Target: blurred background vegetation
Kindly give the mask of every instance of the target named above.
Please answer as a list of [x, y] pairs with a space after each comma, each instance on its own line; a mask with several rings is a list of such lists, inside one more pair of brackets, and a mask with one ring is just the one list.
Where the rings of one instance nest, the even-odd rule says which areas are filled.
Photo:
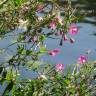
[[[84, 16], [86, 17], [84, 18], [81, 20], [79, 21], [81, 22], [90, 23], [96, 25], [96, 0], [72, 0], [72, 5], [77, 11], [78, 9], [78, 12], [81, 17]], [[66, 1], [68, 0], [56, 0], [57, 4], [58, 4], [64, 7], [64, 6], [67, 7], [65, 6], [67, 2]], [[63, 3], [62, 4], [62, 2], [63, 2]]]

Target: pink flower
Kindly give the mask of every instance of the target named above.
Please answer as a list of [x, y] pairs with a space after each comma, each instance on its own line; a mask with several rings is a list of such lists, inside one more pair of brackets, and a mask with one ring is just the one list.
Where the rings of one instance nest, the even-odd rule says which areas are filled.
[[56, 53], [52, 51], [48, 52], [48, 54], [52, 56], [56, 56]]
[[56, 56], [60, 51], [59, 49], [55, 49], [48, 52], [48, 54], [52, 56]]
[[86, 56], [82, 55], [78, 58], [78, 63], [81, 64], [82, 64], [86, 63], [88, 58]]
[[28, 5], [25, 5], [21, 7], [21, 12], [24, 13], [28, 12], [29, 8]]
[[32, 42], [36, 42], [37, 40], [37, 36], [33, 36], [31, 39]]
[[53, 52], [58, 53], [60, 52], [60, 49], [54, 49]]
[[56, 19], [59, 20], [57, 21], [62, 20], [60, 16], [56, 16]]
[[74, 35], [78, 33], [78, 29], [75, 25], [71, 25], [69, 29], [69, 33], [72, 35]]
[[56, 21], [58, 21], [62, 26], [63, 24], [63, 22], [61, 17], [59, 16], [56, 17]]
[[53, 20], [50, 24], [51, 29], [54, 29], [55, 31], [56, 27], [56, 22], [54, 21]]
[[43, 21], [43, 18], [40, 16], [37, 17], [38, 21]]
[[71, 38], [70, 39], [70, 43], [74, 43], [75, 41], [75, 39]]
[[68, 39], [67, 35], [65, 33], [64, 35], [64, 41], [67, 41]]
[[64, 69], [64, 64], [57, 64], [55, 65], [55, 69], [58, 73], [58, 70], [60, 72], [61, 70], [61, 73]]
[[43, 10], [43, 5], [37, 5], [36, 8], [37, 13], [38, 12], [42, 12]]

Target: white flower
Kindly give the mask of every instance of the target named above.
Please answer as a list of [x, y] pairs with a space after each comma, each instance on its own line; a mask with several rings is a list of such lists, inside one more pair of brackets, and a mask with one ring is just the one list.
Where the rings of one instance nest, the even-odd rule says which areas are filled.
[[41, 79], [47, 80], [47, 77], [46, 76], [42, 74], [42, 75], [39, 76], [40, 80]]
[[22, 29], [26, 31], [27, 30], [28, 20], [23, 21], [25, 20], [22, 19], [19, 19], [19, 29]]
[[38, 21], [43, 21], [43, 18], [40, 16], [38, 16]]

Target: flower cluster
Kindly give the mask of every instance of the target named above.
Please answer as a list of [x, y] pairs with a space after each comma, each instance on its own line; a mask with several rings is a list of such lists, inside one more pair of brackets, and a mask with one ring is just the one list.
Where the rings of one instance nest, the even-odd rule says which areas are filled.
[[[59, 27], [64, 25], [63, 19], [59, 16], [56, 16], [54, 20], [52, 20], [52, 22], [50, 24], [50, 28], [54, 30], [56, 30], [56, 27], [57, 29], [59, 24]], [[70, 26], [68, 28], [67, 33], [68, 33], [73, 36], [74, 34], [75, 36], [78, 32], [78, 26], [77, 28], [76, 24], [70, 24]], [[63, 39], [64, 41], [68, 41], [69, 39], [70, 43], [74, 43], [75, 41], [72, 37], [68, 38], [67, 34], [60, 30], [59, 32], [55, 32], [55, 34], [56, 36], [61, 35], [63, 35]]]
[[[68, 32], [70, 35], [76, 35], [78, 32], [78, 28], [75, 24], [71, 24], [69, 27]], [[66, 34], [64, 34], [64, 41], [70, 40], [69, 41], [71, 42], [69, 43], [74, 43], [75, 41], [75, 39], [71, 37], [70, 36], [69, 40]]]
[[63, 24], [64, 24], [62, 18], [60, 16], [56, 16], [54, 20], [50, 23], [50, 28], [54, 30], [57, 28], [57, 27], [59, 23], [61, 27]]
[[[56, 64], [55, 66], [55, 70], [58, 72], [62, 72], [64, 69], [64, 64]], [[55, 49], [48, 52], [48, 54], [52, 56], [56, 56], [60, 51], [60, 49]]]
[[[84, 64], [86, 63], [88, 59], [87, 56], [83, 55], [81, 55], [78, 59], [78, 64], [81, 64], [79, 65]], [[58, 72], [62, 72], [64, 69], [64, 64], [59, 63], [61, 64], [56, 64], [55, 66], [55, 70]], [[52, 56], [56, 56], [60, 51], [60, 49], [55, 49], [48, 52], [48, 54]]]

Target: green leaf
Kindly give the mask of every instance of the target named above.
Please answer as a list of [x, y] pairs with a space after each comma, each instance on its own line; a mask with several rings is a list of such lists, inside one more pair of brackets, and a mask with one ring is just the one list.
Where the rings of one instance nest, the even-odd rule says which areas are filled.
[[64, 81], [67, 85], [70, 84], [70, 80], [68, 79], [64, 80]]
[[43, 46], [44, 47], [40, 47], [40, 52], [43, 53], [47, 51], [45, 47]]
[[14, 0], [15, 4], [15, 5], [19, 7], [20, 5], [26, 1], [27, 0]]
[[40, 42], [44, 41], [45, 40], [45, 36], [43, 35], [42, 34], [39, 38]]
[[57, 28], [61, 28], [61, 24], [59, 23], [57, 23]]

